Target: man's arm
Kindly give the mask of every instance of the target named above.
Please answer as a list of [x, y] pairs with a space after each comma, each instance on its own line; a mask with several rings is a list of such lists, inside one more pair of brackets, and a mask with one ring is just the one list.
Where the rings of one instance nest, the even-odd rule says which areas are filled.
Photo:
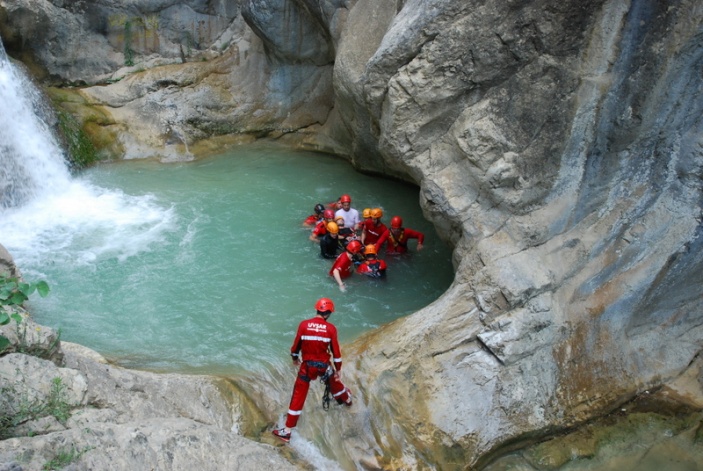
[[405, 231], [406, 235], [408, 239], [413, 238], [414, 238], [418, 239], [417, 250], [422, 250], [424, 242], [424, 238], [425, 238], [424, 234], [421, 232], [406, 228]]
[[335, 369], [338, 373], [341, 372], [342, 366], [342, 358], [341, 349], [338, 340], [336, 327], [330, 324], [332, 328], [331, 331], [331, 338], [330, 347], [332, 351], [333, 362]]
[[291, 354], [292, 360], [295, 364], [299, 364], [301, 361], [300, 355], [302, 344], [302, 339], [303, 323], [300, 323], [296, 335], [291, 348]]
[[340, 290], [345, 293], [346, 289], [345, 284], [341, 278], [340, 271], [338, 268], [333, 270], [332, 274], [338, 285]]

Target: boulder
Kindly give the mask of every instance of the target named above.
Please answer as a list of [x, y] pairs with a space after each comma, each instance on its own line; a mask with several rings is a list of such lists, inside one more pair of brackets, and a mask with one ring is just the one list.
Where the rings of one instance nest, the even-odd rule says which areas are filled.
[[0, 357], [0, 379], [3, 425], [12, 424], [11, 428], [3, 428], [2, 433], [12, 437], [0, 441], [0, 462], [11, 468], [19, 463], [24, 471], [46, 469], [47, 463], [61, 463], [61, 467], [71, 465], [73, 469], [163, 469], [182, 470], [195, 468], [209, 470], [232, 469], [299, 469], [272, 447], [243, 437], [242, 433], [262, 428], [255, 418], [244, 413], [246, 400], [229, 382], [206, 376], [166, 375], [128, 370], [111, 365], [97, 353], [81, 346], [63, 342], [64, 366], [26, 354], [14, 353]]

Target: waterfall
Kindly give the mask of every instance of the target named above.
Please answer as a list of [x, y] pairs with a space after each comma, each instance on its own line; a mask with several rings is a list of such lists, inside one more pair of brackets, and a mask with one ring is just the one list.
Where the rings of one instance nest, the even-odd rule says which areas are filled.
[[0, 120], [0, 207], [4, 208], [20, 206], [35, 198], [65, 190], [70, 180], [70, 175], [66, 165], [63, 153], [53, 136], [47, 123], [41, 120], [37, 111], [41, 108], [42, 98], [40, 94], [31, 83], [8, 59], [1, 41], [0, 44]]
[[122, 191], [102, 188], [90, 182], [89, 176], [73, 177], [69, 171], [64, 153], [51, 131], [51, 127], [44, 118], [49, 115], [42, 95], [29, 78], [10, 62], [0, 41], [0, 243], [7, 248], [23, 271], [41, 272], [41, 267], [48, 263], [64, 262], [74, 264], [90, 264], [113, 257], [121, 260], [146, 250], [163, 238], [165, 231], [170, 230], [175, 216], [172, 208], [165, 208], [151, 195], [125, 195]]

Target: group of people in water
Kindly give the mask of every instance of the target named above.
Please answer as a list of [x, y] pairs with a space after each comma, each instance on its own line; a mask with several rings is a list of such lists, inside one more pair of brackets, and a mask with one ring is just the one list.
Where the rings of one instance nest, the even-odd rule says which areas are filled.
[[386, 262], [378, 257], [382, 249], [386, 255], [402, 254], [408, 252], [408, 240], [417, 238], [417, 251], [422, 250], [424, 241], [424, 233], [403, 226], [402, 218], [396, 215], [391, 218], [389, 228], [382, 221], [385, 212], [380, 208], [365, 208], [361, 214], [351, 206], [352, 200], [348, 194], [344, 194], [336, 201], [325, 206], [321, 202], [315, 205], [314, 212], [304, 220], [303, 225], [311, 228], [310, 240], [319, 244], [321, 256], [326, 259], [333, 259], [334, 263], [329, 271], [329, 275], [334, 278], [342, 292], [346, 291], [345, 280], [355, 272], [361, 275], [377, 278], [385, 277], [387, 266]]
[[[417, 250], [423, 250], [424, 233], [403, 227], [401, 216], [392, 216], [389, 228], [381, 221], [384, 214], [382, 208], [366, 208], [361, 214], [351, 206], [351, 197], [345, 193], [338, 200], [325, 207], [322, 203], [315, 205], [313, 214], [306, 218], [302, 225], [312, 228], [310, 239], [320, 245], [321, 257], [335, 260], [328, 274], [334, 278], [342, 292], [347, 291], [343, 280], [355, 273], [375, 278], [384, 278], [387, 266], [379, 257], [379, 252], [383, 249], [386, 255], [407, 253], [409, 239], [417, 239]], [[299, 367], [284, 426], [271, 432], [283, 442], [289, 442], [300, 417], [307, 397], [311, 381], [319, 380], [326, 384], [323, 397], [323, 407], [327, 410], [331, 399], [344, 406], [351, 407], [353, 403], [351, 391], [343, 384], [341, 376], [342, 358], [336, 328], [328, 319], [335, 310], [334, 302], [328, 298], [319, 298], [315, 305], [315, 316], [300, 322], [290, 352], [293, 363]]]

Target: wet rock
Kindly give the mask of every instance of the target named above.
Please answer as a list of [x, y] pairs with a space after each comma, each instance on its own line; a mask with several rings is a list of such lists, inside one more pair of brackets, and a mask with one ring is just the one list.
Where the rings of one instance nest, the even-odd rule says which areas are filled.
[[19, 272], [16, 266], [12, 257], [6, 249], [5, 247], [0, 244], [0, 275], [7, 277], [14, 277], [19, 276]]

